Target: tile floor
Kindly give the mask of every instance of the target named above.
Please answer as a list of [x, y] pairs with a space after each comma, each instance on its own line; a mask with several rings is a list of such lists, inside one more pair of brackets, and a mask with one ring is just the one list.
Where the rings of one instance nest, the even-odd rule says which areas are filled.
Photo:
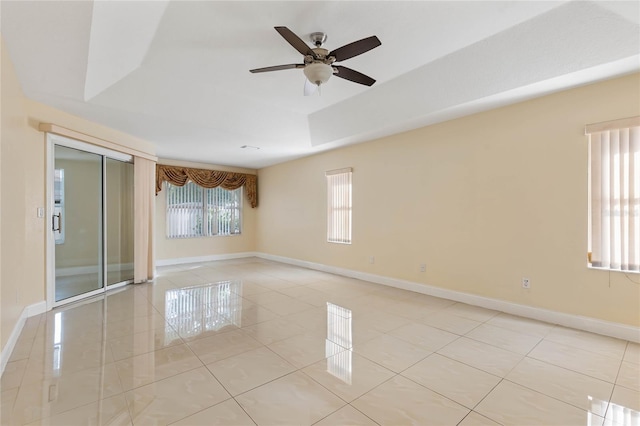
[[1, 425], [113, 425], [164, 424], [187, 425], [474, 425], [640, 425], [640, 348], [638, 344], [522, 318], [446, 300], [338, 276], [257, 259], [240, 259], [160, 268], [156, 282], [127, 287], [104, 296], [28, 319], [1, 380]]

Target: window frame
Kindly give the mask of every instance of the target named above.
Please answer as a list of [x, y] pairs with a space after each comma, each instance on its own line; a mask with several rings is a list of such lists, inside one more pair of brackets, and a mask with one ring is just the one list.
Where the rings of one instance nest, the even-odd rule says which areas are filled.
[[[585, 126], [585, 133], [588, 143], [588, 203], [587, 268], [629, 274], [638, 274], [637, 250], [639, 238], [638, 213], [640, 187], [630, 181], [640, 173], [637, 147], [633, 152], [632, 139], [637, 145], [640, 129], [640, 116], [592, 124]], [[616, 216], [609, 210], [612, 205], [615, 211], [616, 207], [629, 209], [626, 213], [617, 215], [619, 219], [610, 219]], [[627, 192], [626, 197], [622, 198], [623, 187], [628, 191], [633, 187], [634, 193]], [[629, 225], [636, 232], [634, 237], [624, 231], [630, 232]], [[598, 188], [604, 188], [603, 194]], [[626, 144], [626, 151], [621, 150]]]
[[[349, 167], [325, 172], [327, 195], [327, 243], [351, 245], [353, 241], [353, 169]], [[348, 187], [346, 192], [346, 196], [348, 200], [347, 206], [334, 206], [333, 203], [337, 196], [333, 191], [336, 185], [332, 185], [331, 180], [337, 175], [346, 175]], [[346, 227], [347, 239], [342, 235], [337, 235], [333, 217], [337, 210], [347, 211], [348, 215], [346, 223]]]

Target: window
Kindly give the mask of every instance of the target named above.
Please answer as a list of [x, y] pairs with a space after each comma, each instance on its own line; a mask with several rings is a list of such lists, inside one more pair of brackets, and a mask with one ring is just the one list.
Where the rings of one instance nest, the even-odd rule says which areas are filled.
[[640, 272], [640, 116], [611, 122], [586, 126], [586, 132], [589, 136], [590, 167], [589, 172], [589, 264], [594, 267], [631, 272]]
[[327, 238], [328, 242], [336, 243], [351, 244], [352, 210], [352, 168], [343, 169], [326, 172], [327, 184]]
[[165, 183], [167, 205], [166, 216], [167, 238], [183, 238], [220, 235], [235, 235], [241, 233], [242, 188], [231, 191], [219, 187], [208, 189], [199, 186], [190, 181], [182, 187], [173, 185], [169, 183]]

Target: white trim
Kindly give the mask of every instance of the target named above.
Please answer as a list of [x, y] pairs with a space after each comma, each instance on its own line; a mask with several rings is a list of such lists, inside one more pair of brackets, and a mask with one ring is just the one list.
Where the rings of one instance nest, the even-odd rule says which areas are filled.
[[241, 253], [236, 253], [213, 255], [202, 256], [194, 257], [174, 258], [168, 259], [156, 260], [156, 266], [168, 266], [173, 265], [193, 263], [214, 261], [234, 259], [252, 257], [260, 257], [258, 253], [254, 252], [239, 252]]
[[[57, 277], [79, 275], [97, 273], [99, 272], [99, 265], [92, 265], [90, 266], [82, 266], [62, 268], [58, 268], [55, 272]], [[133, 269], [133, 263], [127, 263], [125, 264], [109, 264], [107, 267], [107, 272], [111, 272], [120, 271], [124, 269]]]
[[525, 305], [447, 289], [430, 285], [403, 280], [342, 268], [259, 252], [254, 254], [256, 257], [344, 276], [442, 298], [529, 318], [595, 333], [640, 343], [640, 328], [624, 324], [601, 320], [594, 318], [576, 315]]
[[157, 161], [157, 157], [142, 151], [140, 151], [118, 143], [109, 141], [95, 137], [69, 129], [50, 123], [40, 123], [38, 129], [40, 131], [52, 135], [56, 135], [90, 144], [96, 147], [99, 147], [133, 156], [137, 156], [148, 159], [155, 162]]
[[640, 126], [640, 116], [631, 117], [615, 120], [591, 124], [585, 126], [585, 135], [589, 135], [593, 133], [602, 132], [612, 130], [622, 129]]
[[24, 308], [13, 329], [6, 344], [2, 350], [0, 356], [0, 376], [4, 372], [5, 368], [14, 349], [19, 337], [26, 322], [27, 318], [43, 313], [47, 311], [47, 305], [46, 301], [42, 301], [29, 305]]
[[53, 142], [56, 145], [92, 153], [124, 162], [133, 162], [133, 156], [129, 154], [116, 151], [106, 148], [78, 140], [52, 133], [48, 133], [48, 136]]
[[349, 167], [345, 168], [344, 168], [327, 171], [325, 172], [325, 176], [329, 176], [339, 174], [347, 173], [351, 173], [353, 172], [353, 168]]
[[105, 287], [100, 288], [86, 292], [70, 297], [53, 302], [52, 309], [57, 308], [64, 305], [72, 303], [88, 298], [105, 294]]
[[45, 228], [46, 254], [45, 264], [46, 272], [46, 298], [47, 310], [52, 309], [55, 301], [55, 237], [52, 229], [52, 225], [51, 221], [54, 213], [54, 182], [55, 158], [55, 146], [54, 142], [48, 134], [45, 134], [46, 142], [46, 174], [45, 178], [46, 184], [46, 205]]

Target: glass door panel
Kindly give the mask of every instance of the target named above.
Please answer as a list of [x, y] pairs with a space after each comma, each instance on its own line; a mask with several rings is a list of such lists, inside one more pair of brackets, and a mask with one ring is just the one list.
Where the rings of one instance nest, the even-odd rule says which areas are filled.
[[53, 225], [55, 244], [55, 302], [103, 289], [103, 274], [103, 181], [102, 156], [96, 154], [62, 146], [54, 145], [54, 210]]
[[133, 268], [133, 204], [134, 200], [133, 187], [133, 164], [106, 157], [106, 254], [107, 286], [128, 281], [134, 279]]

